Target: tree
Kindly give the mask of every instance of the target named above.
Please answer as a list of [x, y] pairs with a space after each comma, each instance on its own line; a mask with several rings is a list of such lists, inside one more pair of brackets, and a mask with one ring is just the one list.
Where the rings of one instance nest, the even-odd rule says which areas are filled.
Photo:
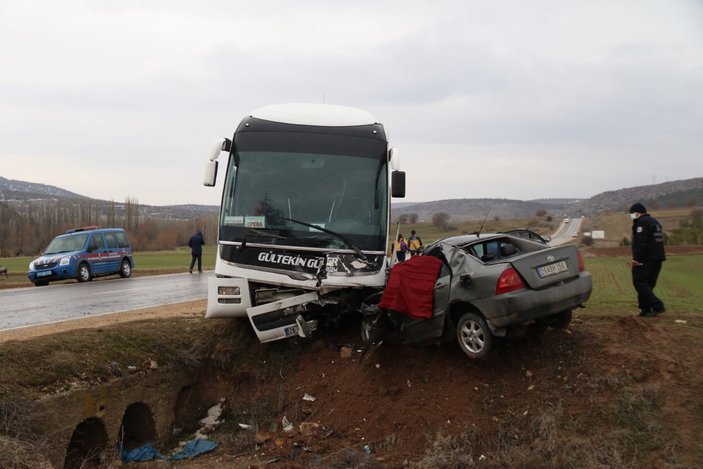
[[450, 217], [449, 213], [443, 212], [436, 212], [432, 218], [432, 222], [433, 226], [439, 227], [443, 229], [447, 228]]
[[402, 214], [398, 216], [397, 221], [398, 223], [403, 224], [408, 224], [408, 220], [409, 218], [408, 214]]
[[416, 213], [412, 213], [410, 214], [409, 215], [409, 222], [410, 224], [414, 224], [417, 223], [418, 218], [418, 214]]
[[547, 210], [542, 208], [540, 209], [538, 209], [535, 214], [538, 217], [542, 217], [546, 215], [547, 214]]
[[138, 232], [138, 201], [136, 197], [127, 197], [125, 201], [125, 220], [126, 228], [134, 232]]

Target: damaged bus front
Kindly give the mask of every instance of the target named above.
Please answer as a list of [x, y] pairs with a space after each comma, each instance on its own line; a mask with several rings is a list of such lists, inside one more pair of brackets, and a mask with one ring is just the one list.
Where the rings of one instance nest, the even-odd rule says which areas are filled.
[[340, 106], [304, 104], [288, 104], [261, 108], [242, 120], [231, 139], [221, 139], [210, 155], [204, 182], [206, 186], [215, 186], [218, 156], [224, 151], [228, 156], [220, 210], [216, 276], [209, 281], [207, 317], [248, 317], [260, 341], [265, 342], [296, 335], [307, 336], [316, 328], [319, 320], [336, 320], [342, 313], [357, 311], [366, 298], [377, 294], [384, 287], [386, 279], [390, 197], [404, 197], [405, 174], [397, 169], [396, 149], [389, 149], [383, 126], [364, 110]]

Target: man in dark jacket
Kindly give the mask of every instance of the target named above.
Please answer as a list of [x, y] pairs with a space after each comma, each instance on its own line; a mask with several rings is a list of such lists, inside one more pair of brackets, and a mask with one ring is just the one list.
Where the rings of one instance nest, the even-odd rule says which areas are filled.
[[653, 292], [662, 264], [665, 259], [664, 244], [664, 237], [661, 225], [655, 218], [648, 214], [643, 204], [635, 203], [629, 208], [630, 216], [633, 220], [632, 233], [632, 277], [633, 285], [637, 292], [638, 302], [640, 310], [640, 316], [655, 316], [662, 313], [666, 310], [664, 304]]
[[191, 251], [192, 259], [190, 265], [189, 272], [192, 273], [196, 258], [198, 263], [198, 269], [199, 273], [202, 273], [202, 247], [205, 243], [203, 235], [201, 231], [199, 231], [191, 237], [188, 243], [188, 246], [191, 247]]

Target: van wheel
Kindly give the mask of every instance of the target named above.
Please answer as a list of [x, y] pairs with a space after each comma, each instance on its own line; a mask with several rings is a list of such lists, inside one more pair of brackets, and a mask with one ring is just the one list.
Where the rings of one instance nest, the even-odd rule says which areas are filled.
[[131, 264], [128, 259], [123, 259], [121, 263], [121, 266], [119, 274], [121, 278], [127, 278], [131, 276]]
[[48, 285], [50, 283], [47, 281], [35, 281], [34, 284], [35, 286], [39, 287]]
[[473, 359], [480, 359], [485, 358], [493, 346], [494, 338], [485, 320], [479, 315], [475, 313], [466, 313], [462, 315], [457, 324], [457, 339], [460, 347], [467, 356]]
[[78, 269], [77, 278], [78, 282], [82, 282], [80, 283], [87, 282], [91, 280], [92, 280], [92, 275], [90, 269], [90, 267], [86, 264], [84, 263], [79, 265]]

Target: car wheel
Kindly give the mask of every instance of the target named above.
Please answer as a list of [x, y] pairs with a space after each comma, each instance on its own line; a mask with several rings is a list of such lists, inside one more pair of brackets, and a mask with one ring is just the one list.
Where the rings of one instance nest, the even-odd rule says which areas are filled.
[[87, 282], [91, 280], [92, 279], [92, 275], [90, 269], [90, 267], [86, 264], [84, 263], [79, 265], [78, 269], [77, 278], [78, 282]]
[[131, 276], [131, 264], [128, 259], [124, 259], [121, 264], [120, 272], [119, 273], [120, 277], [125, 278], [127, 278]]
[[361, 326], [361, 336], [363, 345], [372, 345], [382, 341], [387, 332], [389, 324], [388, 323], [388, 317], [383, 313], [373, 316], [366, 316], [362, 319]]
[[552, 327], [563, 328], [567, 327], [570, 323], [572, 318], [572, 310], [568, 310], [556, 314], [539, 319], [538, 323]]
[[473, 359], [482, 359], [488, 354], [492, 347], [494, 338], [485, 320], [479, 315], [475, 313], [466, 313], [460, 317], [457, 326], [457, 339], [460, 347], [465, 354]]

